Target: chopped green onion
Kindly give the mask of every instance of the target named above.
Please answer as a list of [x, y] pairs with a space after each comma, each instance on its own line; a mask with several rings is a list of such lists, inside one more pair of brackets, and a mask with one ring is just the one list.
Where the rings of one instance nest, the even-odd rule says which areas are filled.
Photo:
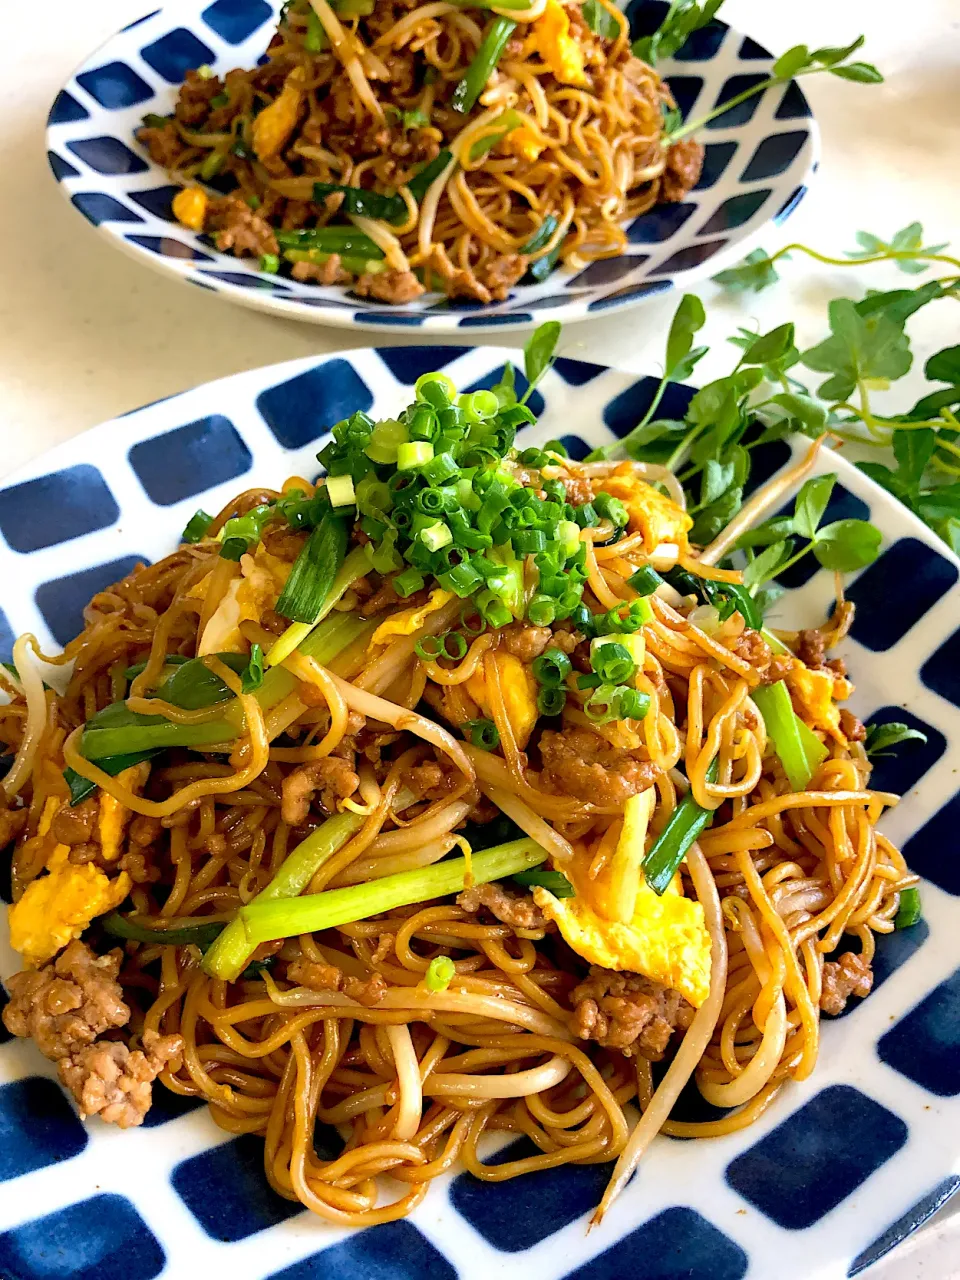
[[753, 690], [753, 700], [763, 718], [771, 745], [779, 758], [791, 788], [795, 792], [802, 792], [808, 787], [817, 769], [828, 754], [827, 748], [812, 734], [817, 750], [810, 750], [809, 739], [806, 743], [800, 736], [799, 726], [802, 722], [794, 711], [790, 694], [783, 680]]
[[476, 54], [469, 65], [466, 74], [456, 86], [451, 102], [455, 111], [465, 115], [472, 110], [490, 77], [493, 73], [517, 24], [512, 19], [497, 16], [486, 31]]
[[558, 648], [550, 647], [534, 660], [531, 669], [535, 677], [541, 685], [548, 687], [561, 687], [572, 669], [572, 664], [568, 655]]
[[527, 256], [535, 254], [545, 249], [556, 230], [558, 225], [558, 218], [552, 214], [547, 214], [537, 229], [518, 251], [522, 255]]
[[328, 513], [311, 534], [298, 555], [276, 606], [276, 611], [282, 616], [303, 624], [312, 624], [316, 621], [345, 557], [347, 534], [344, 521]]
[[495, 750], [500, 742], [499, 732], [494, 722], [489, 719], [465, 720], [460, 727], [463, 737], [476, 747], [488, 751]]
[[284, 249], [309, 249], [328, 254], [378, 260], [385, 257], [384, 252], [369, 236], [352, 226], [327, 226], [284, 231], [279, 229], [275, 234], [279, 245]]
[[420, 466], [432, 460], [434, 456], [434, 447], [429, 441], [414, 441], [406, 443], [399, 444], [396, 463], [398, 471], [406, 471]]
[[251, 948], [264, 942], [316, 932], [373, 916], [396, 908], [461, 892], [469, 869], [474, 884], [488, 883], [532, 868], [546, 860], [547, 852], [532, 839], [526, 838], [494, 847], [472, 855], [470, 868], [464, 858], [448, 859], [427, 867], [403, 872], [360, 884], [284, 901], [255, 901], [242, 908], [239, 917]]
[[313, 198], [316, 203], [323, 204], [328, 196], [339, 194], [343, 196], [340, 208], [343, 212], [390, 222], [401, 221], [406, 215], [406, 203], [401, 196], [348, 185], [324, 182], [315, 182], [313, 188]]
[[434, 992], [444, 991], [448, 988], [456, 973], [454, 961], [449, 956], [437, 956], [431, 960], [426, 971], [424, 982], [428, 990]]
[[196, 68], [197, 77], [203, 80], [209, 80], [215, 78], [216, 74], [213, 68], [208, 64], [203, 64]]
[[247, 694], [252, 693], [262, 687], [265, 673], [264, 666], [263, 652], [261, 646], [257, 643], [252, 643], [249, 661], [241, 676], [242, 693]]
[[128, 711], [124, 703], [119, 703], [103, 709], [108, 712], [118, 708], [124, 715], [119, 715], [110, 723], [103, 721], [91, 728], [93, 721], [88, 722], [81, 737], [80, 752], [84, 758], [98, 764], [100, 759], [163, 749], [175, 746], [208, 749], [231, 742], [237, 737], [238, 725], [231, 720], [222, 719], [196, 724], [183, 724], [170, 721], [158, 716], [142, 716]]
[[[544, 443], [543, 448], [546, 453], [551, 454], [555, 454], [564, 459], [568, 457], [568, 450], [559, 439], [550, 439]], [[559, 483], [555, 481], [547, 483]]]
[[660, 574], [649, 565], [643, 565], [636, 572], [627, 579], [628, 583], [642, 598], [655, 593], [664, 581]]
[[[713, 819], [714, 811], [702, 808], [695, 800], [691, 789], [682, 799], [673, 811], [661, 833], [645, 856], [642, 864], [646, 883], [660, 896], [666, 891], [690, 848]], [[718, 760], [714, 759], [706, 771], [707, 781], [714, 782], [718, 775]]]
[[593, 723], [602, 724], [629, 719], [635, 720], [644, 718], [649, 710], [650, 702], [649, 695], [624, 685], [615, 685], [608, 683], [601, 683], [594, 691], [584, 704], [584, 713]]
[[[150, 749], [143, 751], [108, 757], [97, 760], [97, 767], [112, 777], [119, 775], [126, 769], [153, 758], [160, 753], [160, 749]], [[68, 766], [63, 771], [63, 777], [70, 792], [70, 806], [75, 807], [97, 790], [97, 783], [84, 777]]]
[[[422, 200], [430, 186], [447, 168], [453, 161], [452, 153], [445, 148], [439, 152], [435, 159], [427, 164], [412, 177], [407, 186], [412, 197], [418, 202]], [[434, 69], [428, 67], [428, 72]]]
[[329, 42], [326, 32], [314, 10], [308, 6], [307, 21], [307, 29], [304, 44], [306, 50], [311, 53], [320, 53], [327, 47]]
[[498, 131], [485, 134], [472, 144], [469, 153], [469, 159], [474, 162], [490, 151], [501, 142], [511, 132], [523, 125], [523, 116], [516, 110], [510, 109], [503, 112], [494, 120], [490, 122], [490, 127], [499, 126]]
[[574, 509], [574, 518], [580, 529], [594, 527], [599, 523], [599, 518], [596, 509], [592, 503], [586, 503]]
[[440, 371], [422, 374], [415, 383], [415, 395], [417, 400], [427, 403], [438, 409], [446, 409], [457, 402], [457, 390], [454, 381]]
[[268, 274], [278, 274], [280, 265], [280, 259], [278, 255], [270, 253], [261, 255], [259, 262], [259, 267], [261, 272]]
[[[282, 900], [297, 898], [308, 886], [319, 868], [333, 856], [359, 828], [364, 820], [359, 814], [343, 813], [330, 818], [289, 853], [272, 880], [248, 905], [262, 909], [268, 904], [281, 907]], [[204, 956], [202, 968], [211, 976], [233, 982], [245, 968], [257, 944], [250, 942], [242, 920], [238, 915], [223, 931]]]
[[438, 574], [437, 581], [446, 590], [452, 591], [461, 598], [466, 598], [483, 581], [481, 573], [472, 563], [465, 561], [445, 572]]
[[539, 594], [534, 596], [527, 608], [527, 617], [535, 626], [550, 626], [557, 617], [557, 601], [544, 594]]
[[618, 528], [625, 527], [629, 521], [629, 514], [625, 505], [621, 500], [601, 490], [593, 500], [593, 506], [601, 517], [610, 521]]
[[[194, 660], [184, 655], [176, 654], [165, 654], [163, 662], [163, 666], [174, 666], [183, 665]], [[124, 672], [124, 678], [129, 681], [133, 680], [147, 668], [147, 661], [142, 661], [127, 667]]]
[[[234, 696], [222, 679], [208, 666], [203, 658], [195, 658], [175, 665], [175, 670], [157, 687], [154, 697], [186, 710], [198, 710], [226, 702]], [[241, 674], [249, 664], [243, 654], [221, 653], [213, 656], [234, 672]], [[102, 711], [87, 722], [87, 728], [97, 727]]]
[[522, 556], [539, 553], [547, 547], [547, 535], [542, 529], [532, 528], [516, 529], [511, 540], [515, 554]]
[[353, 479], [349, 474], [328, 477], [326, 489], [332, 508], [339, 508], [354, 505], [356, 501], [356, 497]]
[[367, 274], [377, 274], [386, 270], [386, 263], [380, 258], [373, 257], [369, 258], [362, 257], [338, 248], [326, 252], [311, 248], [307, 249], [284, 249], [283, 258], [291, 263], [307, 262], [317, 266], [325, 266], [334, 254], [338, 256], [340, 266], [344, 271], [356, 276]]
[[[362, 630], [369, 622], [345, 613], [330, 621], [330, 629], [322, 628], [315, 635], [311, 634], [316, 626], [328, 615], [357, 579], [365, 575], [372, 565], [368, 546], [356, 546], [346, 557], [337, 572], [316, 618], [310, 623], [293, 622], [272, 646], [265, 659], [267, 667], [277, 667], [296, 649], [322, 663], [339, 652], [339, 646], [330, 649], [327, 657], [321, 657], [319, 652], [329, 649], [327, 641], [333, 634], [334, 624]], [[318, 651], [312, 651], [315, 643]]]
[[234, 517], [226, 521], [221, 531], [221, 545], [220, 556], [227, 559], [239, 561], [243, 555], [255, 549], [261, 540], [264, 528], [275, 517], [276, 509], [272, 504], [262, 504], [252, 508], [241, 516]]
[[616, 606], [604, 614], [594, 619], [595, 630], [599, 634], [609, 634], [614, 633], [623, 635], [638, 632], [645, 625], [653, 621], [655, 616], [651, 605], [646, 597], [641, 597], [632, 601], [627, 605]]
[[477, 424], [485, 422], [495, 417], [500, 409], [499, 401], [494, 392], [484, 389], [480, 389], [474, 392], [464, 394], [459, 397], [458, 404], [463, 411], [468, 423]]
[[399, 446], [408, 440], [407, 428], [395, 419], [386, 419], [377, 423], [372, 432], [364, 452], [369, 459], [380, 465], [396, 464]]
[[561, 687], [549, 687], [543, 686], [538, 693], [536, 703], [539, 712], [546, 716], [558, 716], [566, 706], [567, 696], [566, 690]]
[[550, 870], [537, 869], [532, 871], [521, 872], [510, 877], [513, 881], [527, 887], [539, 886], [548, 889], [557, 899], [572, 897], [575, 893], [573, 886], [566, 876], [559, 872]]
[[418, 640], [414, 648], [416, 655], [424, 661], [432, 662], [442, 658], [459, 661], [467, 654], [467, 644], [465, 640], [458, 632], [449, 631], [441, 635], [427, 635]]
[[628, 649], [620, 643], [601, 640], [592, 641], [591, 662], [594, 670], [604, 682], [615, 684], [624, 684], [632, 677], [636, 669], [636, 665]]
[[[460, 467], [451, 453], [445, 452], [432, 457], [422, 465], [422, 473], [424, 477], [431, 485], [440, 486], [460, 473]], [[433, 445], [428, 445], [429, 448], [433, 451]]]
[[181, 542], [192, 544], [198, 543], [205, 537], [210, 526], [215, 518], [202, 509], [198, 509], [190, 519], [181, 534]]
[[172, 945], [195, 945], [205, 950], [215, 942], [226, 926], [221, 921], [199, 922], [192, 925], [159, 929], [139, 924], [135, 919], [113, 912], [99, 921], [102, 927], [110, 936], [147, 944]]
[[573, 520], [561, 520], [557, 528], [557, 533], [565, 558], [569, 558], [575, 555], [580, 545], [580, 528]]
[[436, 552], [453, 542], [453, 536], [448, 525], [441, 521], [437, 521], [421, 530], [419, 538], [430, 551]]
[[912, 927], [922, 919], [922, 906], [918, 887], [910, 887], [900, 892], [899, 905], [894, 921], [895, 928], [898, 930]]
[[392, 584], [398, 596], [405, 599], [423, 588], [425, 581], [423, 574], [415, 567], [411, 566], [393, 578]]

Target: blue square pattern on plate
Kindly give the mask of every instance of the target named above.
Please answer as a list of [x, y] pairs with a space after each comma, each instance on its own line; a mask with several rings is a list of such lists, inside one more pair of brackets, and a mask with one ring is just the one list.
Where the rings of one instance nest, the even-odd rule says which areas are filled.
[[358, 1233], [338, 1244], [313, 1255], [271, 1275], [267, 1280], [419, 1280], [426, 1275], [432, 1280], [457, 1280], [457, 1273], [443, 1255], [437, 1251], [415, 1227], [404, 1220], [380, 1225]]
[[14, 1280], [152, 1280], [164, 1267], [165, 1255], [161, 1246], [128, 1199], [119, 1195], [102, 1194], [26, 1223], [0, 1235], [0, 1273]]
[[[492, 313], [448, 302], [432, 294], [395, 309], [341, 290], [292, 281], [288, 285], [239, 268], [234, 258], [219, 254], [213, 271], [200, 258], [154, 250], [159, 228], [149, 227], [145, 238], [125, 242], [155, 268], [250, 304], [344, 327], [362, 326], [390, 331], [405, 326], [446, 333], [473, 328], [519, 327], [531, 324], [540, 312], [572, 317], [631, 306], [658, 291], [639, 287], [684, 273], [708, 274], [712, 256], [742, 240], [759, 223], [795, 206], [815, 166], [819, 140], [801, 91], [788, 100], [778, 86], [712, 123], [702, 178], [681, 206], [666, 205], [636, 220], [627, 232], [632, 243], [650, 245], [652, 252], [616, 267], [600, 262], [578, 279], [575, 296], [566, 292], [571, 273], [562, 272], [552, 281], [519, 284]], [[170, 110], [168, 87], [178, 85], [190, 69], [212, 62], [222, 71], [236, 58], [250, 66], [269, 38], [277, 5], [261, 0], [188, 0], [188, 4], [159, 11], [113, 39], [83, 67], [61, 94], [50, 115], [50, 161], [58, 180], [72, 185], [76, 166], [65, 166], [63, 147], [99, 176], [102, 196], [125, 196], [144, 206], [166, 177], [131, 136], [131, 114]], [[695, 33], [663, 68], [683, 117], [702, 112], [764, 78], [761, 59], [773, 59], [754, 42], [716, 20]], [[660, 6], [647, 0], [628, 7], [634, 36], [648, 31]], [[110, 234], [119, 217], [90, 218]], [[787, 123], [773, 122], [774, 107], [780, 108]], [[170, 211], [159, 208], [154, 217], [166, 220]]]
[[167, 506], [199, 494], [245, 473], [253, 465], [250, 450], [229, 419], [219, 414], [214, 414], [134, 445], [129, 452], [130, 463], [149, 497], [157, 504]]
[[264, 420], [280, 444], [287, 449], [299, 448], [320, 438], [336, 423], [358, 411], [367, 411], [373, 403], [373, 397], [368, 387], [351, 363], [343, 359], [333, 359], [262, 392], [257, 399], [257, 406]]
[[216, 0], [203, 11], [200, 17], [214, 32], [227, 42], [234, 45], [242, 43], [273, 16], [273, 8], [263, 0]]
[[904, 843], [903, 852], [911, 868], [951, 895], [960, 897], [960, 859], [954, 856], [943, 856], [955, 849], [960, 821], [960, 791], [950, 799], [917, 831]]
[[[693, 1196], [680, 1184], [648, 1207], [643, 1176], [634, 1183], [622, 1239], [583, 1238], [579, 1225], [595, 1204], [609, 1169], [587, 1166], [545, 1171], [518, 1184], [483, 1184], [460, 1172], [449, 1183], [450, 1208], [443, 1214], [443, 1189], [435, 1189], [433, 1203], [455, 1232], [476, 1232], [478, 1262], [473, 1268], [460, 1243], [447, 1261], [446, 1235], [435, 1228], [436, 1211], [350, 1237], [329, 1247], [313, 1219], [267, 1189], [260, 1139], [242, 1136], [150, 1173], [171, 1185], [212, 1245], [238, 1248], [274, 1233], [297, 1242], [293, 1251], [263, 1262], [257, 1276], [295, 1280], [363, 1274], [373, 1280], [400, 1280], [434, 1270], [442, 1280], [478, 1280], [494, 1257], [530, 1253], [530, 1264], [587, 1280], [691, 1278], [739, 1280], [755, 1247], [751, 1215], [731, 1217], [703, 1187]], [[729, 1158], [729, 1186], [763, 1213], [767, 1231], [811, 1230], [887, 1163], [905, 1171], [913, 1193], [887, 1211], [874, 1205], [868, 1224], [851, 1233], [848, 1259], [908, 1233], [921, 1208], [903, 1215], [910, 1201], [922, 1206], [949, 1170], [917, 1173], [916, 1154], [927, 1120], [918, 1105], [897, 1104], [898, 1116], [871, 1098], [870, 1072], [896, 1069], [948, 1104], [960, 1090], [960, 978], [924, 984], [925, 957], [955, 943], [932, 911], [928, 921], [878, 940], [875, 1001], [885, 999], [886, 977], [909, 963], [918, 1004], [877, 1043], [852, 1034], [862, 1021], [851, 1001], [851, 1017], [824, 1025], [824, 1037], [843, 1037], [863, 1069], [856, 1091], [826, 1075], [818, 1093], [804, 1107], [786, 1090], [769, 1133], [738, 1135]], [[104, 428], [102, 442], [70, 442], [41, 473], [19, 482], [50, 482], [106, 452], [137, 462], [142, 486], [114, 486], [121, 511], [112, 526], [79, 533], [57, 548], [59, 580], [15, 586], [4, 602], [18, 630], [34, 601], [57, 640], [75, 635], [90, 595], [124, 575], [141, 556], [122, 555], [141, 529], [157, 526], [143, 546], [153, 559], [172, 547], [182, 526], [155, 441], [216, 418], [231, 444], [232, 421], [244, 421], [244, 449], [254, 452], [258, 442], [310, 452], [335, 420], [361, 407], [378, 416], [394, 411], [419, 374], [463, 356], [463, 348], [428, 351], [386, 351], [375, 360], [369, 350], [247, 374], [239, 396], [228, 384], [193, 392]], [[891, 761], [879, 760], [875, 782], [921, 795], [912, 865], [956, 893], [949, 850], [960, 807], [949, 795], [923, 800], [939, 775], [951, 732], [939, 693], [922, 687], [904, 712], [894, 690], [881, 689], [874, 721], [901, 719], [928, 730], [929, 744], [905, 744]], [[537, 437], [559, 436], [577, 457], [611, 437], [594, 425], [602, 418], [613, 435], [624, 435], [642, 417], [658, 380], [624, 377], [565, 357], [538, 389], [534, 407], [545, 415]], [[66, 1157], [83, 1166], [87, 1134], [52, 1081], [31, 1078], [0, 1089], [0, 1177], [42, 1179], [53, 1162]], [[163, 1243], [177, 1230], [176, 1217], [149, 1215], [150, 1200], [131, 1191], [159, 1244], [126, 1201], [111, 1202], [111, 1218], [127, 1223], [130, 1280], [161, 1268]], [[924, 553], [937, 554], [902, 514], [892, 516], [838, 459], [823, 466], [842, 473], [833, 517], [867, 514], [866, 493], [891, 550], [913, 535]], [[42, 1232], [27, 1221], [0, 1237], [0, 1275], [88, 1280], [82, 1269], [42, 1272], [32, 1241], [55, 1237], [57, 1215]], [[936, 653], [930, 684], [942, 682], [953, 648], [941, 655], [942, 630], [927, 639], [922, 619], [896, 644], [909, 646], [914, 670]], [[194, 1103], [160, 1091], [148, 1127], [192, 1132]], [[486, 349], [469, 354], [472, 386], [491, 385], [514, 353]], [[93, 1222], [81, 1259], [97, 1259], [97, 1280], [113, 1280], [112, 1244]], [[754, 451], [764, 476], [787, 463], [787, 445], [780, 442]], [[660, 410], [668, 418], [683, 414], [691, 389], [671, 386]], [[0, 541], [0, 570], [31, 560]], [[867, 1137], [852, 1157], [839, 1140], [853, 1129]], [[211, 507], [201, 482], [194, 480], [189, 502]], [[853, 676], [869, 675], [870, 654], [861, 654]], [[859, 583], [861, 611], [868, 612], [874, 597]], [[222, 483], [217, 472], [202, 472], [206, 486]], [[30, 504], [19, 537], [30, 537]], [[903, 1145], [907, 1128], [919, 1141]], [[258, 402], [264, 422], [248, 411]], [[866, 1198], [858, 1195], [858, 1223]]]
[[143, 223], [144, 219], [121, 201], [106, 193], [97, 191], [75, 193], [70, 199], [73, 204], [95, 227], [105, 222]]
[[[25, 553], [60, 544], [111, 525], [119, 515], [119, 507], [98, 469], [90, 464], [81, 464], [0, 491], [0, 532], [14, 551]], [[36, 510], [43, 510], [46, 518], [42, 523], [31, 518]]]
[[97, 68], [78, 74], [77, 81], [102, 106], [111, 110], [127, 108], [146, 101], [153, 96], [153, 89], [125, 62], [113, 61]]
[[177, 1193], [208, 1235], [219, 1242], [236, 1242], [280, 1223], [304, 1210], [302, 1205], [282, 1198], [270, 1188], [264, 1172], [262, 1139], [249, 1135], [244, 1135], [181, 1162], [173, 1171], [172, 1182]]
[[569, 1274], [567, 1280], [670, 1280], [740, 1280], [747, 1271], [748, 1257], [740, 1247], [695, 1210], [685, 1207], [676, 1207], [664, 1211], [632, 1232], [615, 1246]]
[[[812, 1226], [844, 1201], [903, 1146], [909, 1132], [903, 1120], [860, 1091], [848, 1085], [834, 1085], [822, 1091], [728, 1166], [725, 1178], [732, 1188], [784, 1229], [801, 1230]], [[856, 1145], [849, 1142], [852, 1132], [859, 1136]]]
[[953, 1097], [960, 1094], [960, 968], [953, 975], [937, 987], [880, 1039], [878, 1049], [881, 1060], [931, 1093], [941, 1097]]
[[69, 1159], [83, 1151], [88, 1141], [86, 1131], [57, 1085], [43, 1077], [30, 1077], [0, 1086], [0, 1183]]
[[122, 579], [137, 565], [146, 561], [145, 556], [130, 555], [45, 582], [37, 587], [35, 594], [36, 603], [52, 634], [60, 645], [64, 645], [81, 631], [83, 626], [83, 611], [94, 595]]
[[[459, 1213], [495, 1248], [508, 1252], [517, 1252], [531, 1248], [593, 1209], [600, 1200], [610, 1172], [604, 1165], [565, 1165], [554, 1169], [540, 1170], [524, 1176], [524, 1213], [515, 1212], [517, 1193], [510, 1181], [484, 1182], [465, 1172], [454, 1179], [451, 1190], [451, 1201]], [[500, 1151], [488, 1163], [493, 1166], [539, 1154], [530, 1139], [523, 1138]]]
[[[851, 586], [847, 594], [857, 607], [852, 634], [858, 642], [878, 652], [889, 649], [906, 635], [957, 581], [959, 571], [947, 558], [915, 538], [903, 538], [885, 551]], [[830, 513], [829, 520], [841, 518]]]

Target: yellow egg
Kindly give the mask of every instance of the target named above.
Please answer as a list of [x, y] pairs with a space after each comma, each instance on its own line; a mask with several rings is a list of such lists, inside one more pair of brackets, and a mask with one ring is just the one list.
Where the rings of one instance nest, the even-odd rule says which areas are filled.
[[505, 140], [507, 148], [522, 158], [532, 162], [538, 159], [546, 144], [542, 139], [540, 133], [528, 123], [524, 123], [508, 134]]
[[569, 16], [558, 0], [548, 0], [543, 15], [533, 24], [526, 51], [538, 53], [559, 82], [566, 84], [581, 85], [586, 83], [584, 68], [583, 52], [575, 38], [571, 37]]
[[423, 627], [428, 616], [448, 603], [453, 597], [452, 593], [440, 589], [433, 591], [426, 604], [403, 610], [392, 615], [380, 624], [372, 638], [372, 643], [378, 645], [386, 644], [394, 638], [412, 635]]
[[786, 682], [792, 696], [796, 709], [810, 726], [824, 730], [842, 742], [847, 741], [840, 728], [840, 711], [834, 700], [834, 678], [831, 672], [810, 670], [798, 662], [787, 673]]
[[665, 542], [676, 544], [683, 552], [687, 546], [687, 535], [693, 523], [692, 519], [671, 499], [635, 475], [627, 464], [621, 472], [616, 472], [598, 482], [598, 488], [622, 500], [629, 514], [629, 532], [643, 532], [644, 550], [649, 553]]
[[[536, 703], [538, 691], [538, 684], [529, 667], [525, 666], [519, 658], [505, 651], [497, 651], [494, 656], [507, 717], [519, 747], [525, 748], [539, 715]], [[465, 688], [487, 717], [493, 716], [485, 678], [482, 667], [466, 681]]]
[[[98, 825], [102, 855], [107, 861], [115, 861], [120, 855], [124, 832], [132, 814], [130, 810], [116, 799], [105, 792], [100, 792]], [[117, 777], [117, 782], [137, 794], [149, 774], [149, 764], [143, 763], [122, 771]]]
[[643, 882], [637, 894], [636, 906], [632, 923], [624, 924], [604, 919], [580, 896], [558, 899], [541, 887], [535, 887], [533, 892], [536, 903], [556, 924], [568, 945], [590, 963], [611, 970], [636, 972], [679, 992], [698, 1009], [709, 993], [711, 966], [710, 940], [700, 903], [679, 895], [675, 883], [660, 897]]
[[183, 225], [195, 231], [202, 231], [206, 217], [209, 199], [205, 191], [199, 187], [188, 187], [179, 191], [172, 201], [172, 211], [177, 220]]
[[253, 148], [260, 161], [276, 157], [286, 144], [296, 125], [303, 96], [303, 73], [296, 67], [287, 77], [282, 91], [275, 101], [259, 113], [253, 122], [252, 133]]
[[11, 946], [21, 953], [27, 966], [37, 966], [49, 960], [73, 939], [78, 938], [94, 918], [118, 906], [129, 893], [131, 881], [125, 871], [112, 881], [92, 863], [74, 865], [69, 862], [70, 849], [67, 845], [57, 844], [48, 862], [49, 873], [31, 882], [18, 902], [8, 909]]

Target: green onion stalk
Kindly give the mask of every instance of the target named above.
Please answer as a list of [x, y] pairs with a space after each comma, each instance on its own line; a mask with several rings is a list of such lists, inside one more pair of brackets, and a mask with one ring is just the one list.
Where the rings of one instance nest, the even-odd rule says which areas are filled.
[[[464, 890], [468, 868], [467, 860], [461, 857], [356, 885], [285, 900], [256, 900], [242, 908], [238, 916], [250, 946], [336, 927], [401, 907], [432, 900]], [[529, 837], [502, 844], [471, 856], [472, 883], [481, 884], [522, 873], [544, 862], [548, 851]]]
[[[309, 884], [315, 874], [347, 841], [363, 823], [363, 817], [352, 813], [343, 813], [330, 818], [290, 853], [270, 883], [247, 905], [273, 903], [298, 897]], [[227, 981], [234, 981], [246, 967], [257, 944], [250, 943], [239, 915], [223, 931], [205, 954], [202, 967], [211, 976]]]

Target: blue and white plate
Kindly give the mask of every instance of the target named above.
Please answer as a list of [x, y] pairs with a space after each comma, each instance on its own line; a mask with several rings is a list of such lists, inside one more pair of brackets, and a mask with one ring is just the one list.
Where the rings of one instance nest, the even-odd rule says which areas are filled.
[[[59, 94], [51, 110], [47, 137], [49, 161], [62, 191], [80, 213], [117, 246], [153, 268], [248, 306], [313, 323], [382, 331], [405, 325], [436, 336], [480, 327], [497, 330], [521, 328], [548, 319], [570, 321], [633, 306], [676, 285], [684, 287], [739, 258], [763, 229], [788, 217], [803, 196], [819, 158], [819, 136], [806, 99], [795, 83], [772, 89], [734, 108], [702, 133], [707, 150], [703, 177], [684, 203], [659, 207], [631, 223], [627, 255], [595, 263], [578, 273], [558, 271], [542, 284], [515, 287], [506, 301], [491, 306], [429, 294], [409, 305], [389, 308], [339, 287], [323, 287], [259, 274], [253, 261], [218, 253], [210, 243], [174, 221], [170, 204], [176, 190], [133, 135], [145, 112], [170, 113], [186, 70], [207, 63], [219, 71], [255, 65], [268, 44], [280, 0], [183, 0], [155, 12], [121, 31], [89, 58]], [[700, 115], [767, 77], [773, 57], [754, 41], [716, 20], [695, 35], [664, 70], [684, 115]], [[655, 29], [668, 6], [660, 0], [632, 0], [628, 10], [636, 34]]]
[[[478, 1182], [464, 1172], [438, 1180], [409, 1220], [352, 1234], [329, 1226], [270, 1192], [263, 1176], [261, 1140], [230, 1136], [160, 1086], [145, 1128], [121, 1133], [98, 1120], [82, 1125], [33, 1044], [8, 1039], [0, 1048], [0, 1274], [7, 1280], [183, 1280], [222, 1275], [248, 1280], [559, 1280], [773, 1280], [836, 1280], [859, 1271], [909, 1233], [960, 1185], [960, 862], [957, 858], [960, 676], [957, 561], [925, 526], [841, 458], [828, 452], [819, 469], [840, 474], [826, 518], [870, 517], [884, 534], [881, 558], [848, 583], [858, 616], [843, 650], [858, 686], [853, 709], [867, 721], [906, 720], [929, 736], [877, 764], [876, 786], [905, 795], [884, 826], [923, 878], [924, 922], [878, 940], [875, 993], [839, 1020], [823, 1022], [821, 1058], [811, 1080], [788, 1086], [759, 1122], [743, 1133], [708, 1141], [658, 1140], [600, 1229], [585, 1233], [610, 1167], [571, 1166], [500, 1184]], [[29, 628], [50, 646], [78, 632], [84, 603], [139, 562], [166, 555], [198, 505], [212, 511], [253, 482], [277, 486], [289, 474], [311, 474], [328, 426], [358, 408], [385, 417], [404, 405], [420, 373], [441, 367], [466, 389], [492, 384], [510, 353], [493, 348], [411, 347], [358, 351], [250, 371], [141, 409], [67, 443], [0, 488], [1, 657], [9, 657], [12, 633]], [[648, 404], [655, 381], [561, 358], [530, 401], [540, 418], [527, 443], [562, 435], [576, 456], [631, 429]], [[776, 620], [786, 626], [821, 622], [833, 596], [833, 576], [812, 566], [792, 569]], [[754, 450], [758, 483], [788, 464], [790, 446], [777, 442]], [[0, 938], [0, 977], [18, 967], [4, 937]], [[690, 392], [670, 391], [669, 415], [681, 415]]]

